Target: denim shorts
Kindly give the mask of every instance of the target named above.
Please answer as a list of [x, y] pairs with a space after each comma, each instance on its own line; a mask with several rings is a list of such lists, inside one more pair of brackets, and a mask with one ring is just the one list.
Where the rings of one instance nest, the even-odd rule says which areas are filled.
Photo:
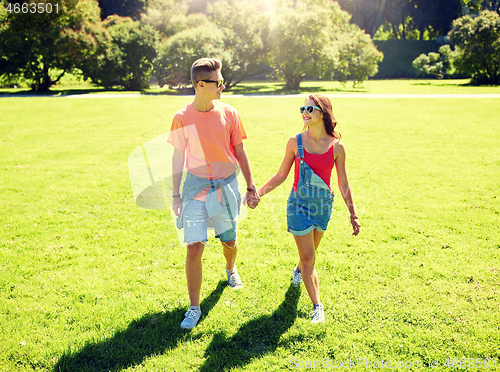
[[236, 239], [237, 235], [236, 231], [238, 222], [237, 218], [231, 219], [226, 208], [221, 212], [212, 217], [209, 217], [205, 206], [205, 202], [193, 199], [188, 204], [185, 211], [183, 211], [184, 221], [183, 225], [184, 233], [184, 243], [207, 242], [207, 228], [214, 228], [216, 235], [222, 242], [228, 242]]
[[323, 198], [303, 198], [298, 195], [298, 193], [292, 190], [287, 201], [287, 221], [288, 231], [294, 235], [299, 236], [305, 235], [315, 229], [321, 232], [325, 232], [328, 226], [332, 211], [333, 194], [329, 195], [328, 194]]

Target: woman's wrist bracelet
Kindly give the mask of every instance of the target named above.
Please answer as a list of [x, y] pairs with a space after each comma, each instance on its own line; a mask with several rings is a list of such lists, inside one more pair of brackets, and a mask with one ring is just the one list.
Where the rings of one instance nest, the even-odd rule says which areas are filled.
[[175, 194], [177, 195], [172, 195], [173, 198], [177, 197], [181, 197], [181, 195], [179, 194]]
[[256, 191], [256, 187], [247, 187], [247, 191], [249, 192]]

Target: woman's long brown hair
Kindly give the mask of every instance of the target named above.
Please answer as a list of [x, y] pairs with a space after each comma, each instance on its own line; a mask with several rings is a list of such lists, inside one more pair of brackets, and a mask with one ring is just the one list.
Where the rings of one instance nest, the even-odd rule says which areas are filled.
[[[325, 129], [327, 134], [340, 140], [341, 134], [335, 131], [335, 128], [337, 124], [337, 121], [333, 115], [332, 106], [331, 102], [328, 97], [318, 94], [312, 94], [307, 98], [314, 101], [316, 105], [320, 108], [323, 113], [323, 118]], [[303, 131], [307, 130], [305, 126]]]

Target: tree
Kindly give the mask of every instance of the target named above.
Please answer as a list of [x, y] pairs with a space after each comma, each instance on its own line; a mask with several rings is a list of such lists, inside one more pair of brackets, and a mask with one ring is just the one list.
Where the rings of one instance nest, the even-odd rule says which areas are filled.
[[146, 12], [141, 16], [143, 21], [156, 29], [162, 37], [168, 38], [181, 31], [188, 28], [197, 26], [196, 22], [198, 18], [194, 17], [186, 17], [188, 9], [188, 0], [149, 0]]
[[[86, 28], [88, 24], [99, 21], [99, 11], [96, 2], [91, 0], [82, 0], [76, 5], [74, 1], [63, 2], [54, 0], [47, 0], [47, 4], [51, 4], [53, 9], [52, 13], [14, 11], [8, 12], [8, 8], [4, 8], [0, 15], [0, 73], [12, 80], [23, 79], [30, 83], [33, 90], [38, 91], [46, 91], [60, 80], [66, 72], [75, 72], [80, 65], [79, 58], [86, 54], [92, 54], [94, 43], [92, 35], [86, 35]], [[24, 5], [37, 4], [37, 2], [33, 1]], [[53, 76], [55, 70], [59, 71], [57, 76]]]
[[[200, 58], [207, 57], [219, 58], [223, 62], [223, 66], [230, 63], [230, 52], [224, 50], [224, 36], [223, 32], [205, 18], [205, 22], [198, 27], [186, 29], [176, 34], [167, 40], [160, 46], [158, 56], [154, 63], [155, 69], [155, 74], [158, 79], [158, 84], [161, 86], [167, 85], [171, 88], [183, 89], [190, 84], [190, 72], [193, 62]], [[196, 15], [196, 17], [205, 17], [202, 15]]]
[[231, 63], [223, 65], [223, 75], [225, 79], [225, 85], [229, 89], [244, 80], [245, 78], [272, 71], [272, 69], [268, 66], [270, 50], [270, 16], [267, 7], [267, 1], [255, 0], [247, 3], [240, 1], [234, 2], [230, 4], [225, 1], [216, 3], [214, 6], [209, 5], [208, 8], [209, 19], [213, 21], [217, 28], [223, 32], [224, 45], [224, 49], [231, 54]]
[[454, 60], [454, 64], [458, 71], [462, 72], [471, 76], [474, 83], [479, 84], [500, 84], [500, 18], [499, 14], [488, 10], [482, 11], [475, 19], [469, 15], [456, 19], [453, 23], [453, 27], [449, 34], [450, 39], [455, 44]]
[[365, 33], [369, 34], [372, 38], [380, 27], [384, 23], [383, 12], [386, 0], [339, 0], [338, 2], [342, 9], [352, 15], [350, 22], [359, 26]]
[[[298, 89], [302, 81], [308, 76], [319, 79], [332, 79], [336, 77], [340, 80], [351, 79], [358, 82], [362, 81], [377, 71], [377, 64], [382, 58], [381, 53], [377, 51], [370, 38], [366, 35], [356, 26], [348, 24], [350, 16], [345, 12], [341, 10], [339, 4], [326, 0], [313, 0], [303, 1], [297, 0], [294, 5], [290, 5], [280, 9], [273, 31], [273, 65], [277, 70], [279, 76], [285, 79], [285, 89]], [[365, 59], [364, 55], [370, 55], [374, 57]]]
[[382, 61], [383, 57], [382, 53], [377, 50], [370, 37], [354, 25], [349, 25], [349, 32], [345, 33], [340, 36], [338, 41], [339, 45], [339, 62], [337, 67], [334, 72], [333, 77], [337, 78], [340, 82], [344, 83], [348, 81], [353, 81], [354, 85], [368, 79], [368, 77], [373, 76], [378, 72], [378, 64]]
[[150, 26], [142, 22], [134, 21], [127, 17], [122, 17], [114, 15], [107, 18], [102, 24], [104, 28], [103, 33], [99, 35], [98, 40], [97, 52], [86, 61], [81, 68], [85, 76], [91, 78], [94, 83], [109, 88], [115, 85], [121, 85], [130, 90], [142, 90], [149, 87], [148, 83], [153, 67], [153, 62], [157, 55], [156, 46], [158, 42], [156, 31]]

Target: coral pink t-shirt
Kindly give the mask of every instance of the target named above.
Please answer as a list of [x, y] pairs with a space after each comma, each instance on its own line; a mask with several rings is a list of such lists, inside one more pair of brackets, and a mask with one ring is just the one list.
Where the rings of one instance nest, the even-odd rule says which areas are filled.
[[[223, 179], [234, 173], [238, 165], [234, 152], [234, 146], [241, 144], [243, 139], [247, 138], [241, 119], [236, 109], [225, 103], [218, 101], [214, 101], [214, 108], [208, 112], [201, 112], [196, 110], [191, 103], [184, 107], [175, 114], [171, 127], [168, 142], [178, 149], [185, 150], [186, 168], [192, 173], [197, 176], [210, 179]], [[202, 201], [208, 191], [208, 187], [194, 198]]]

